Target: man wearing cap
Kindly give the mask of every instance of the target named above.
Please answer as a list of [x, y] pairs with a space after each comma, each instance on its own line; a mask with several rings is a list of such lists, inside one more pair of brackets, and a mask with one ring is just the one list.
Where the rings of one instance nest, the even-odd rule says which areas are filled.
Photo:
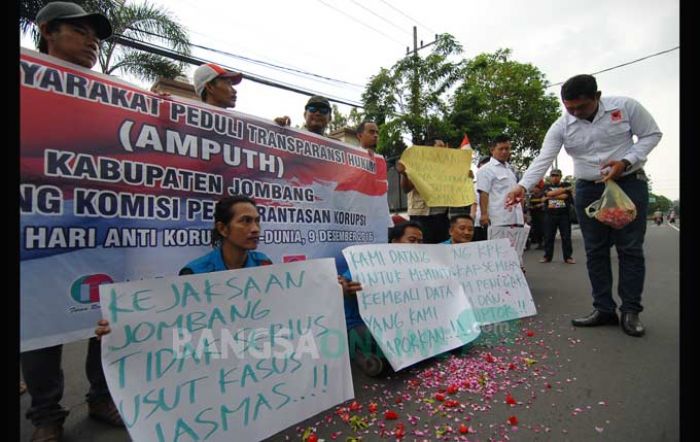
[[561, 182], [562, 172], [558, 169], [553, 169], [550, 174], [551, 183], [544, 187], [544, 193], [546, 198], [545, 205], [545, 249], [544, 256], [540, 260], [541, 263], [548, 263], [552, 261], [556, 233], [558, 228], [562, 242], [562, 250], [564, 262], [568, 264], [574, 264], [575, 260], [572, 256], [573, 252], [571, 238], [571, 223], [569, 212], [572, 196], [570, 183], [565, 182]]
[[[561, 86], [561, 98], [567, 112], [551, 125], [545, 137], [541, 150], [520, 181], [508, 194], [506, 207], [520, 202], [526, 191], [534, 186], [557, 156], [563, 145], [573, 160], [574, 174], [577, 178], [574, 203], [586, 250], [588, 275], [591, 283], [594, 309], [588, 316], [572, 320], [573, 326], [584, 327], [620, 324], [626, 334], [638, 337], [646, 333], [638, 315], [643, 309], [641, 302], [645, 273], [643, 245], [646, 228], [646, 217], [648, 202], [648, 181], [642, 168], [649, 154], [660, 141], [662, 134], [650, 113], [639, 102], [627, 97], [601, 97], [595, 77], [583, 74], [572, 77]], [[615, 229], [585, 215], [586, 207], [600, 198], [608, 180], [614, 180], [634, 203], [637, 210], [637, 218], [621, 229]], [[613, 287], [610, 250], [613, 243], [617, 250], [619, 269], [618, 293], [622, 302], [620, 307], [621, 319], [616, 312], [617, 306], [612, 296]]]
[[[302, 128], [322, 136], [325, 136], [325, 131], [331, 119], [331, 114], [332, 110], [328, 99], [322, 96], [313, 96], [306, 102], [304, 114], [305, 123]], [[291, 126], [291, 119], [287, 116], [274, 118], [274, 121], [281, 126]]]
[[[35, 21], [40, 33], [39, 48], [40, 52], [89, 69], [93, 67], [97, 61], [100, 41], [111, 36], [112, 28], [108, 19], [100, 13], [88, 13], [76, 4], [67, 2], [51, 2], [39, 11]], [[64, 391], [63, 374], [61, 367], [62, 345], [21, 353], [22, 374], [31, 398], [31, 404], [26, 416], [36, 428], [32, 436], [32, 441], [60, 441], [63, 434], [63, 423], [69, 412], [59, 404]], [[86, 373], [90, 386], [87, 396], [88, 412], [91, 417], [116, 426], [124, 425], [110, 396], [101, 363], [101, 349], [99, 341], [93, 338], [89, 340], [86, 364]]]
[[322, 96], [312, 96], [306, 103], [304, 115], [305, 123], [303, 128], [311, 132], [324, 136], [327, 127], [331, 119], [331, 112], [332, 110], [328, 99]]
[[206, 103], [221, 108], [234, 108], [235, 106], [237, 92], [234, 86], [240, 83], [242, 79], [242, 74], [238, 72], [228, 71], [217, 65], [212, 63], [207, 63], [198, 67], [194, 73], [194, 86], [196, 94]]

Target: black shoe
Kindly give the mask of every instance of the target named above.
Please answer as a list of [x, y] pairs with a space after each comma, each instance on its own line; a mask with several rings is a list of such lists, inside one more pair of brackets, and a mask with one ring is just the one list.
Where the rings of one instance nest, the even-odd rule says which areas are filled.
[[614, 312], [610, 313], [604, 312], [598, 310], [594, 310], [592, 313], [585, 317], [581, 318], [573, 319], [572, 322], [573, 325], [579, 327], [591, 327], [603, 325], [618, 325], [619, 321], [617, 314]]
[[631, 336], [640, 337], [645, 333], [645, 329], [639, 318], [638, 313], [630, 312], [623, 312], [621, 319], [621, 327], [625, 333]]

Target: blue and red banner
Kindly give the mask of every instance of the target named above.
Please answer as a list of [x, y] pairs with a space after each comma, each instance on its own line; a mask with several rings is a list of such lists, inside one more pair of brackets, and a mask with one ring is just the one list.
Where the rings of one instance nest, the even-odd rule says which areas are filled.
[[20, 167], [21, 351], [25, 351], [89, 337], [100, 314], [97, 293], [100, 284], [173, 275], [189, 261], [209, 251], [214, 205], [219, 198], [236, 193], [251, 196], [258, 202], [262, 223], [260, 249], [278, 263], [333, 256], [341, 271], [345, 265], [340, 251], [348, 245], [386, 242], [388, 216], [386, 166], [383, 157], [344, 143], [300, 130], [278, 126], [273, 122], [181, 98], [164, 98], [121, 81], [23, 48], [20, 59], [20, 118], [21, 132]]

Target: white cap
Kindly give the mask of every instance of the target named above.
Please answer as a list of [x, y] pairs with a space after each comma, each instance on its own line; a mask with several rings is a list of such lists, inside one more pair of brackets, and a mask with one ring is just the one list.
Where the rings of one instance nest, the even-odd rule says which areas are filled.
[[242, 74], [238, 72], [228, 71], [217, 65], [212, 63], [208, 63], [200, 66], [195, 70], [193, 78], [195, 91], [198, 96], [201, 97], [207, 83], [217, 78], [231, 78], [234, 84], [240, 83], [242, 79]]

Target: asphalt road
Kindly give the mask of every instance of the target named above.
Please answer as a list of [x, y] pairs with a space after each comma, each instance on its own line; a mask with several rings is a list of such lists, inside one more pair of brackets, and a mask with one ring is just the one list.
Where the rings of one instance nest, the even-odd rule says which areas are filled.
[[[560, 243], [557, 239], [553, 263], [540, 264], [541, 250], [525, 251], [527, 278], [539, 312], [536, 316], [510, 323], [508, 328], [485, 333], [466, 354], [440, 360], [432, 359], [383, 379], [368, 378], [353, 366], [353, 379], [357, 401], [362, 408], [349, 414], [366, 420], [367, 428], [355, 430], [331, 409], [274, 436], [268, 440], [301, 440], [300, 431], [314, 426], [320, 439], [345, 441], [350, 435], [365, 440], [396, 440], [394, 431], [397, 421], [405, 425], [405, 440], [505, 440], [528, 441], [540, 440], [675, 441], [680, 439], [679, 386], [679, 231], [666, 223], [660, 226], [649, 222], [645, 244], [647, 271], [643, 301], [646, 310], [640, 315], [648, 331], [643, 338], [630, 337], [614, 326], [580, 329], [571, 326], [570, 319], [589, 313], [592, 308], [582, 240], [578, 228], [573, 231], [575, 265], [563, 264]], [[71, 412], [65, 424], [65, 442], [94, 441], [113, 442], [130, 440], [126, 430], [109, 427], [88, 418], [84, 395], [89, 388], [84, 373], [86, 341], [64, 346], [65, 395], [62, 402]], [[451, 409], [434, 399], [440, 388], [456, 380], [469, 380], [471, 375], [485, 384], [449, 395], [459, 404]], [[33, 426], [23, 417], [31, 399], [25, 394], [20, 397], [20, 441], [29, 441]], [[387, 409], [398, 411], [399, 420], [385, 422], [381, 413]], [[367, 408], [372, 401], [378, 404], [378, 413], [370, 413]], [[612, 250], [614, 273], [617, 282], [617, 256]], [[461, 423], [470, 429], [466, 435], [457, 431]], [[509, 392], [516, 404], [505, 403]], [[511, 364], [513, 370], [497, 368]]]

